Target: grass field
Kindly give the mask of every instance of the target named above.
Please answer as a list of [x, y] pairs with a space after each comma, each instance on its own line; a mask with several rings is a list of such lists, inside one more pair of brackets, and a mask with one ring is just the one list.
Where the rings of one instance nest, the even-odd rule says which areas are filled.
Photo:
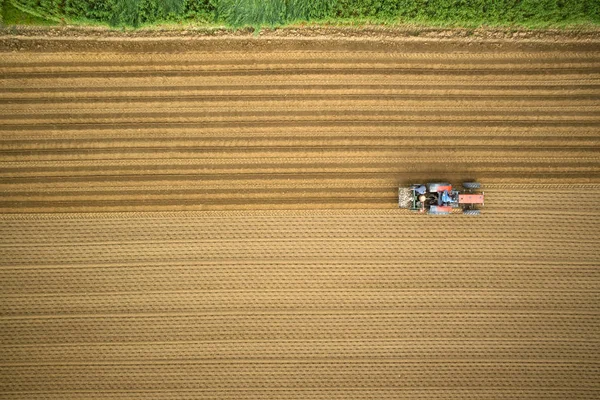
[[[600, 25], [600, 3], [594, 0], [561, 1], [557, 0], [475, 0], [471, 1], [457, 0], [427, 0], [409, 1], [387, 0], [172, 0], [165, 1], [151, 0], [126, 0], [122, 1], [88, 0], [54, 1], [29, 0], [6, 0], [6, 24], [48, 24], [38, 16], [46, 16], [48, 20], [64, 18], [68, 23], [80, 24], [101, 23], [113, 26], [125, 26], [138, 27], [148, 25], [183, 23], [201, 25], [222, 25], [233, 28], [250, 26], [257, 27], [271, 27], [302, 23], [311, 23], [336, 25], [361, 24], [407, 25], [472, 28], [481, 26], [538, 28], [596, 26]], [[32, 11], [39, 18], [28, 18], [21, 15], [10, 2], [18, 3], [21, 9]]]
[[40, 25], [45, 26], [54, 25], [58, 24], [54, 21], [51, 21], [34, 15], [23, 11], [14, 6], [10, 1], [4, 0], [4, 4], [0, 6], [2, 10], [2, 17], [0, 20], [4, 25]]

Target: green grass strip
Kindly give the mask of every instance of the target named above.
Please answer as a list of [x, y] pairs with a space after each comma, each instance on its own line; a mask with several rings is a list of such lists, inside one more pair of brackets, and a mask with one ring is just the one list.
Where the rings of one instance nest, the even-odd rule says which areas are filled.
[[218, 24], [233, 28], [250, 27], [276, 27], [307, 22], [337, 25], [377, 24], [475, 28], [481, 26], [498, 27], [561, 28], [585, 26], [594, 27], [600, 26], [600, 0], [9, 0], [20, 9], [42, 19], [83, 24], [101, 23], [116, 27], [137, 27], [148, 25], [183, 23], [214, 25]]
[[37, 10], [31, 9], [24, 7], [21, 3], [10, 0], [0, 0], [4, 2], [2, 9], [3, 9], [3, 25], [41, 25], [43, 26], [56, 25], [61, 21], [59, 17], [46, 16]]

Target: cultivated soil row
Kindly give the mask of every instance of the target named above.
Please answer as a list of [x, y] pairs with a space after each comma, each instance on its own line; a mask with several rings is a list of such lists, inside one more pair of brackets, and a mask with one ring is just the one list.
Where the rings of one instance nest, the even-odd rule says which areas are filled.
[[0, 153], [2, 157], [0, 186], [4, 190], [0, 205], [3, 212], [98, 211], [307, 208], [393, 208], [397, 185], [425, 179], [478, 179], [485, 183], [599, 183], [600, 53], [593, 51], [466, 51], [430, 52], [424, 44], [419, 52], [280, 50], [273, 43], [269, 51], [188, 52], [169, 54], [148, 52], [48, 53], [5, 53], [0, 64]]
[[[600, 212], [600, 47], [595, 40], [521, 41], [366, 38], [97, 38], [26, 35], [0, 38], [0, 295], [0, 399], [597, 399], [600, 395]], [[397, 186], [434, 180], [483, 182], [487, 202], [481, 216], [421, 216], [397, 208]]]

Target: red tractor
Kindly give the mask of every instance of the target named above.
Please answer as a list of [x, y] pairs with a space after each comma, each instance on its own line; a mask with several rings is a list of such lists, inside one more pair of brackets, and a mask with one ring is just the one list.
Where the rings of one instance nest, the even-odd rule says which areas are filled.
[[481, 187], [480, 183], [474, 182], [466, 182], [462, 184], [464, 191], [454, 190], [451, 184], [445, 183], [414, 184], [409, 187], [399, 187], [399, 207], [411, 210], [417, 212], [438, 215], [450, 214], [454, 210], [461, 210], [464, 215], [480, 215], [479, 207], [484, 205], [484, 192], [478, 192]]

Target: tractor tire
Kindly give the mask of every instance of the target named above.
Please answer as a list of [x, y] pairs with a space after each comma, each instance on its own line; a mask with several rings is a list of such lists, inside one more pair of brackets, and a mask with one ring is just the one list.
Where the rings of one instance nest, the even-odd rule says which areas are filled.
[[463, 215], [467, 215], [476, 216], [480, 215], [480, 210], [476, 209], [466, 209], [468, 210], [463, 210]]
[[477, 182], [464, 182], [462, 186], [466, 189], [472, 190], [473, 189], [479, 189], [481, 186], [481, 184]]

